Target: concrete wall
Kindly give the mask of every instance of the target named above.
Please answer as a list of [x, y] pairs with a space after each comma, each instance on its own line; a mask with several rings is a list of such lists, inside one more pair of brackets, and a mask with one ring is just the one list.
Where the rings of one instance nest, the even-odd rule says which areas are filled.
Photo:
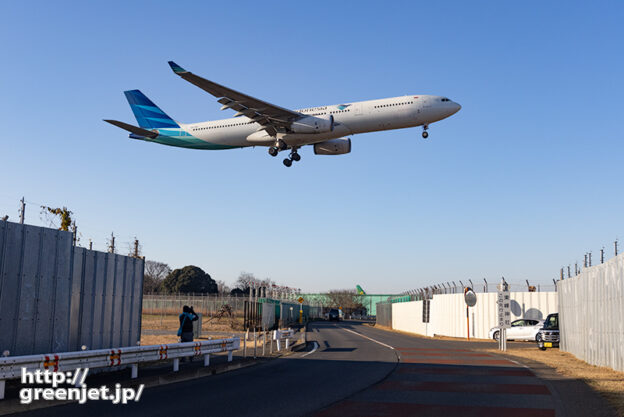
[[581, 273], [576, 277], [557, 282], [560, 310], [561, 349], [569, 352], [591, 364], [601, 366], [605, 366], [624, 372], [624, 253], [602, 264], [583, 269]]
[[423, 301], [412, 301], [410, 302], [392, 304], [392, 328], [398, 330], [424, 335], [429, 336], [433, 336], [432, 327], [431, 323], [422, 323]]
[[84, 344], [90, 349], [135, 345], [140, 335], [140, 317], [143, 276], [143, 260], [72, 247], [72, 234], [52, 229], [0, 221], [0, 351], [9, 350], [12, 356], [40, 353], [50, 353], [77, 350]]
[[[430, 320], [428, 324], [422, 322], [422, 301], [416, 301], [388, 304], [392, 307], [391, 319], [393, 328], [399, 330], [415, 333], [428, 336], [441, 335], [455, 337], [466, 337], [467, 332], [466, 306], [463, 294], [436, 294], [430, 302]], [[542, 319], [551, 313], [557, 312], [558, 301], [556, 292], [510, 292], [511, 300], [512, 320], [520, 318], [531, 318]], [[470, 337], [487, 339], [490, 328], [497, 326], [496, 293], [478, 293], [477, 298], [477, 304], [469, 309], [470, 331]]]
[[[444, 294], [435, 295], [431, 303], [431, 320], [435, 334], [456, 337], [467, 337], [466, 305], [463, 294]], [[517, 319], [524, 318], [544, 319], [548, 314], [557, 312], [558, 301], [556, 292], [510, 292], [512, 321]], [[470, 331], [470, 337], [481, 338], [488, 338], [489, 330], [497, 325], [497, 316], [496, 293], [479, 293], [477, 297], [477, 304], [469, 309]]]

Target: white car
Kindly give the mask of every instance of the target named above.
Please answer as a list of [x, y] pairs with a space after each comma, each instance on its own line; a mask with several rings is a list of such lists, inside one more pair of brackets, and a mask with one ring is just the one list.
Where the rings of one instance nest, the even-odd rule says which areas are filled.
[[[528, 319], [519, 319], [511, 322], [511, 327], [507, 329], [507, 340], [520, 340], [539, 341], [538, 331], [543, 327], [544, 320]], [[496, 327], [489, 330], [489, 337], [497, 341], [499, 340], [500, 332], [500, 328]]]

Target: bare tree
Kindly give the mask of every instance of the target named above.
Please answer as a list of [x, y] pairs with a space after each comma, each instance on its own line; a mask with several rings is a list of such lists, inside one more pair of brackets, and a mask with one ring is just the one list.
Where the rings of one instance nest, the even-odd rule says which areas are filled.
[[163, 281], [172, 271], [170, 267], [166, 264], [161, 262], [146, 260], [145, 262], [144, 277], [144, 282], [143, 289], [144, 293], [157, 293], [161, 291], [161, 285]]
[[337, 308], [341, 308], [344, 313], [352, 313], [356, 311], [363, 310], [363, 297], [354, 290], [332, 290], [325, 294], [325, 295], [329, 303], [329, 307]]
[[217, 280], [216, 283], [217, 283], [218, 291], [219, 294], [229, 294], [231, 290], [231, 289], [225, 282], [221, 280]]
[[235, 284], [235, 288], [239, 289], [248, 294], [248, 289], [252, 286], [256, 286], [261, 282], [254, 275], [253, 273], [241, 272]]

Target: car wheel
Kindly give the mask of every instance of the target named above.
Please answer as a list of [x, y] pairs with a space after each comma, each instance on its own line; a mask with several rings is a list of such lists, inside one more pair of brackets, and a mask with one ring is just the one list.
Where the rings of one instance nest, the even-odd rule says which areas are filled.
[[535, 341], [539, 343], [542, 339], [542, 337], [540, 333], [537, 333], [535, 337]]
[[495, 331], [493, 335], [493, 339], [496, 341], [499, 341], [500, 335], [500, 331]]

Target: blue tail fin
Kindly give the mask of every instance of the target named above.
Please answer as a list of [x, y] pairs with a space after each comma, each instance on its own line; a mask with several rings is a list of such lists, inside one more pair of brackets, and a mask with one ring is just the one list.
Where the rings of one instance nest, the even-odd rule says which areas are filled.
[[159, 128], [179, 128], [180, 126], [159, 108], [139, 90], [132, 90], [124, 92], [132, 110], [141, 128], [146, 128], [150, 129]]

